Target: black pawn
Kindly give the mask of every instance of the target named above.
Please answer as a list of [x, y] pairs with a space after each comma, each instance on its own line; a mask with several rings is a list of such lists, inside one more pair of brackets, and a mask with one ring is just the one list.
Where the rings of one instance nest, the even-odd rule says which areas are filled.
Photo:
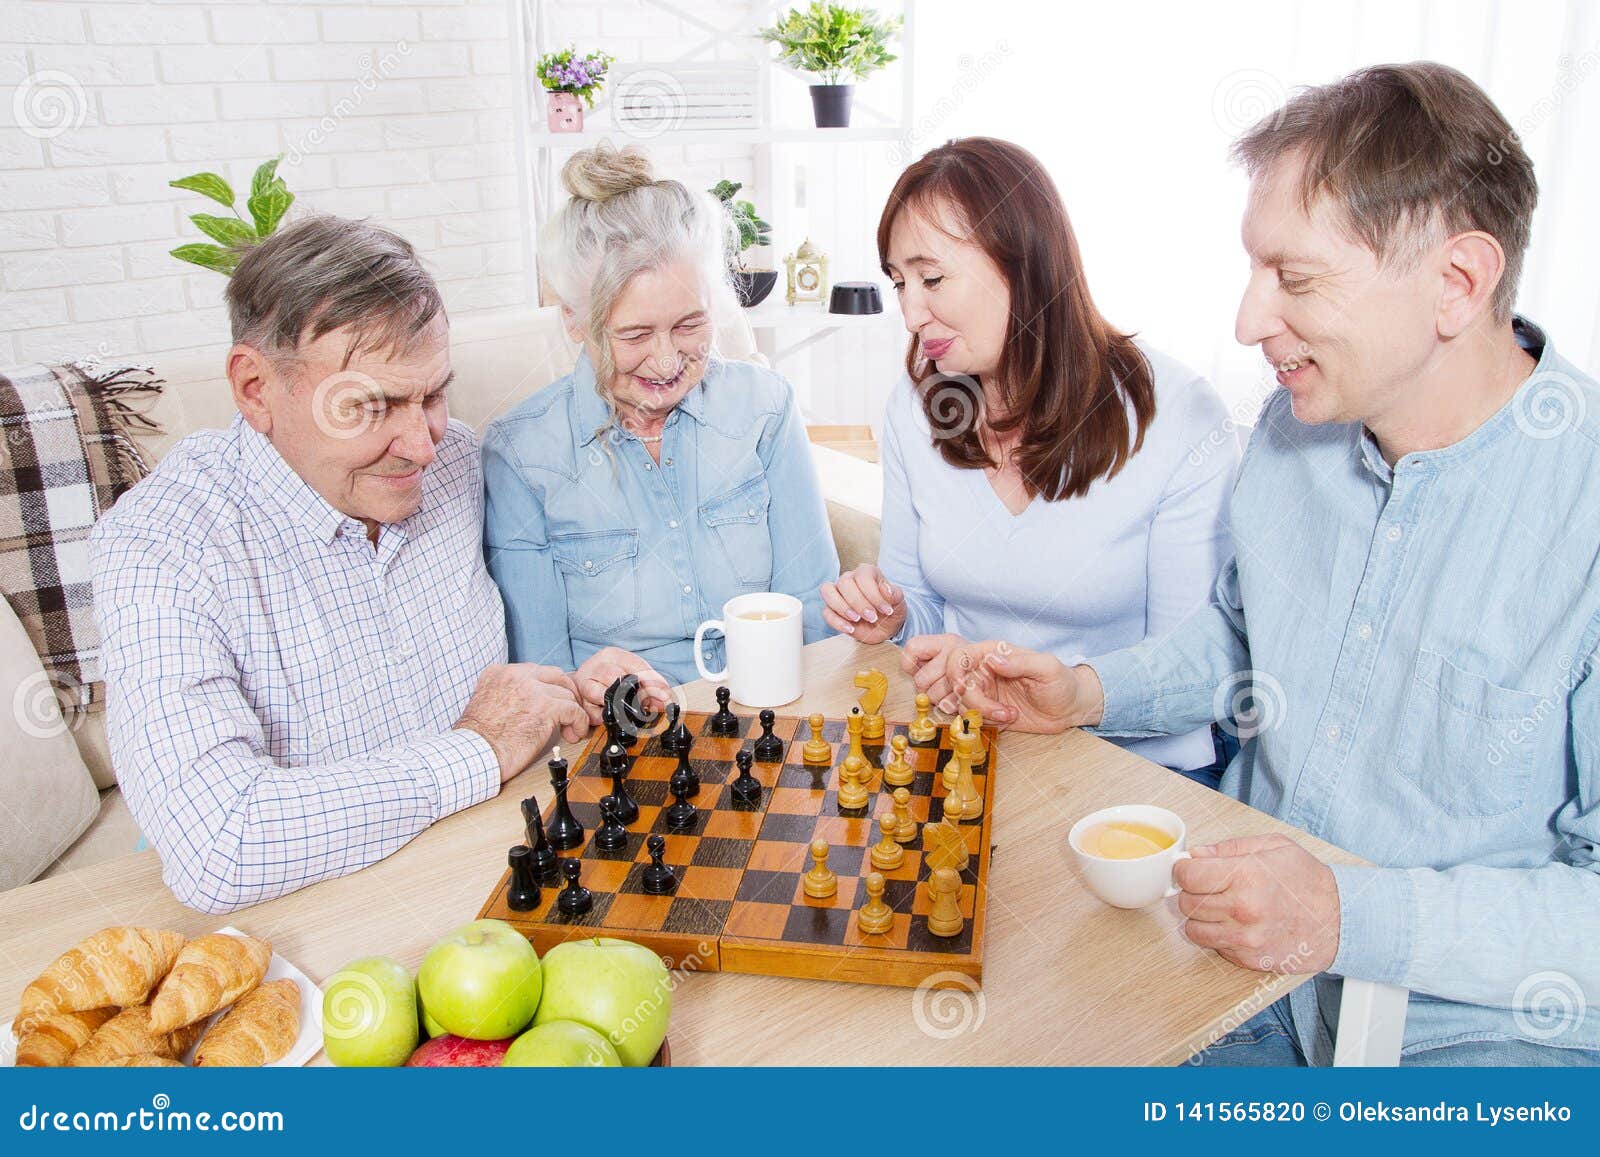
[[590, 890], [578, 883], [581, 869], [578, 860], [568, 859], [562, 862], [562, 871], [566, 880], [566, 885], [557, 895], [557, 908], [562, 915], [570, 917], [580, 916], [590, 911], [593, 905], [593, 898]]
[[687, 753], [690, 739], [687, 729], [680, 722], [681, 708], [677, 702], [670, 702], [667, 708], [667, 727], [661, 737], [661, 748], [665, 753], [675, 755]]
[[681, 831], [693, 828], [699, 811], [689, 800], [682, 783], [669, 783], [669, 787], [672, 791], [675, 802], [666, 808], [662, 813], [669, 830]]
[[675, 893], [678, 883], [674, 869], [664, 863], [665, 839], [660, 835], [652, 835], [648, 838], [646, 846], [652, 860], [651, 864], [641, 873], [641, 885], [645, 893], [651, 895], [667, 895]]
[[510, 849], [508, 859], [511, 870], [511, 880], [507, 895], [507, 906], [514, 911], [524, 912], [536, 909], [542, 899], [534, 868], [532, 849], [527, 846], [520, 845]]
[[601, 756], [600, 767], [602, 773], [612, 778], [612, 792], [605, 798], [614, 801], [618, 818], [622, 824], [634, 823], [638, 818], [639, 812], [637, 803], [626, 790], [626, 778], [631, 762], [623, 748], [614, 744], [608, 746]]
[[669, 779], [669, 790], [676, 792], [681, 784], [685, 798], [693, 798], [700, 792], [701, 780], [691, 763], [687, 748], [679, 754], [677, 767]]
[[730, 784], [730, 796], [734, 803], [747, 805], [760, 804], [762, 785], [751, 773], [753, 761], [751, 750], [743, 747], [736, 755], [735, 762], [739, 769], [739, 776]]
[[580, 846], [584, 842], [585, 830], [572, 811], [567, 800], [567, 791], [569, 783], [567, 762], [559, 757], [548, 762], [552, 777], [551, 781], [555, 796], [555, 807], [547, 831], [550, 843], [556, 850], [566, 850]]
[[718, 737], [737, 737], [739, 733], [739, 719], [729, 708], [731, 691], [725, 687], [718, 687], [715, 693], [719, 709], [711, 718], [708, 725], [708, 734]]
[[558, 883], [557, 864], [559, 855], [548, 839], [536, 798], [530, 797], [521, 803], [535, 878], [544, 883]]
[[758, 716], [762, 731], [761, 735], [754, 743], [754, 757], [758, 762], [781, 762], [783, 755], [783, 741], [773, 733], [776, 717], [775, 712], [770, 709], [763, 709]]
[[602, 798], [599, 804], [603, 822], [596, 829], [593, 840], [593, 846], [597, 849], [605, 851], [614, 851], [626, 849], [629, 833], [620, 821], [615, 800], [611, 795]]

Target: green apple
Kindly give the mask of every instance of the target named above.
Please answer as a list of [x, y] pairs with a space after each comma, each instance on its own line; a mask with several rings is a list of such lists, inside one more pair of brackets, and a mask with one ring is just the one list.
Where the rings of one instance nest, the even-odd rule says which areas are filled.
[[541, 1000], [542, 977], [539, 957], [529, 940], [503, 921], [485, 919], [466, 924], [437, 941], [425, 955], [416, 983], [428, 1016], [445, 1032], [470, 1039], [496, 1040], [514, 1036], [529, 1024]]
[[420, 1018], [422, 1034], [430, 1039], [445, 1035], [449, 1035], [446, 1031], [428, 1012], [419, 992], [417, 1004]]
[[403, 1066], [417, 1046], [419, 1038], [416, 986], [407, 968], [394, 958], [378, 956], [358, 959], [346, 965], [328, 981], [323, 990], [323, 1045], [328, 1057], [335, 1065], [351, 1067]]
[[634, 942], [612, 938], [592, 938], [565, 942], [551, 949], [543, 958], [544, 994], [534, 1021], [536, 1027], [560, 1020], [574, 1020], [601, 1033], [615, 1047], [624, 1066], [643, 1067], [651, 1062], [666, 1036], [671, 1010], [673, 980], [658, 954]]
[[574, 1021], [552, 1020], [529, 1029], [513, 1042], [501, 1063], [503, 1067], [620, 1067], [621, 1061], [617, 1051], [610, 1041], [592, 1028]]

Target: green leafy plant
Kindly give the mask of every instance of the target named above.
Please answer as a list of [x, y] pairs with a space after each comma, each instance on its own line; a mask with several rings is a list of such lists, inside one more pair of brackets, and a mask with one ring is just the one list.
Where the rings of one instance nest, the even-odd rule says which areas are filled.
[[592, 110], [595, 96], [603, 86], [608, 69], [615, 57], [603, 52], [594, 52], [582, 57], [577, 57], [575, 48], [571, 47], [543, 56], [537, 62], [536, 73], [545, 91], [576, 93]]
[[189, 243], [170, 250], [174, 257], [230, 276], [246, 249], [271, 235], [278, 227], [295, 198], [276, 171], [281, 155], [260, 165], [254, 172], [246, 207], [251, 219], [247, 221], [235, 207], [236, 194], [226, 180], [216, 173], [204, 172], [168, 182], [171, 187], [197, 192], [226, 207], [234, 216], [228, 217], [203, 213], [191, 214], [190, 219], [204, 234], [220, 244]]
[[758, 38], [779, 46], [778, 60], [800, 70], [821, 76], [825, 84], [839, 84], [864, 78], [898, 58], [888, 51], [888, 44], [901, 30], [902, 18], [881, 19], [874, 8], [856, 9], [815, 0], [807, 7], [791, 9], [771, 26], [757, 31]]
[[747, 200], [735, 200], [736, 194], [743, 188], [741, 183], [722, 179], [708, 191], [720, 201], [735, 224], [738, 232], [737, 245], [734, 255], [740, 268], [744, 269], [744, 253], [757, 245], [771, 245], [770, 224], [759, 216], [753, 203]]

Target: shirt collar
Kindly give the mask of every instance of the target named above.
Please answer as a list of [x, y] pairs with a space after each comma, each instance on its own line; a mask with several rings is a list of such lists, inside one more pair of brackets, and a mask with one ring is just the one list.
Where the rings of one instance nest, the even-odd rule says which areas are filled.
[[[573, 372], [575, 431], [579, 446], [586, 446], [595, 440], [597, 431], [612, 419], [610, 409], [596, 388], [596, 373], [585, 349], [579, 353]], [[680, 410], [701, 424], [705, 423], [705, 392], [707, 385], [722, 372], [722, 359], [711, 354], [702, 381], [688, 392], [667, 418], [669, 425]]]
[[[1537, 361], [1535, 369], [1507, 402], [1476, 429], [1457, 442], [1438, 449], [1407, 454], [1399, 462], [1443, 465], [1459, 458], [1468, 457], [1492, 445], [1519, 422], [1527, 420], [1529, 403], [1525, 395], [1541, 388], [1541, 381], [1549, 374], [1558, 372], [1559, 356], [1542, 328], [1524, 317], [1513, 316], [1513, 335], [1519, 346]], [[1366, 468], [1387, 484], [1393, 480], [1393, 471], [1383, 456], [1374, 435], [1363, 424], [1358, 427], [1361, 456]]]
[[324, 545], [330, 545], [346, 522], [361, 524], [334, 508], [303, 479], [283, 458], [269, 439], [250, 426], [241, 415], [235, 415], [234, 425], [239, 443], [241, 467], [254, 492], [277, 504], [294, 523], [309, 531]]

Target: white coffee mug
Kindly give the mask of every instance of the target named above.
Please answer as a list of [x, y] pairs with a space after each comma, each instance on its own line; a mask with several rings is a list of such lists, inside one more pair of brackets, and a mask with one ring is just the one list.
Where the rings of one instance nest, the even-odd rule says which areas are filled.
[[[1186, 826], [1181, 818], [1169, 810], [1151, 805], [1123, 805], [1103, 809], [1079, 820], [1069, 831], [1068, 841], [1084, 879], [1091, 891], [1106, 903], [1120, 908], [1137, 909], [1178, 894], [1172, 878], [1174, 864], [1191, 856], [1186, 849]], [[1149, 855], [1132, 859], [1111, 859], [1087, 853], [1080, 844], [1082, 835], [1096, 825], [1117, 821], [1147, 824], [1172, 837], [1172, 845]]]
[[[724, 604], [722, 618], [701, 623], [694, 637], [694, 658], [701, 677], [712, 682], [728, 681], [733, 699], [746, 706], [756, 708], [776, 707], [798, 699], [802, 692], [803, 605], [796, 597], [779, 593], [753, 593], [735, 597]], [[703, 637], [708, 630], [720, 630], [725, 640], [726, 668], [718, 673], [707, 669], [702, 653]]]

